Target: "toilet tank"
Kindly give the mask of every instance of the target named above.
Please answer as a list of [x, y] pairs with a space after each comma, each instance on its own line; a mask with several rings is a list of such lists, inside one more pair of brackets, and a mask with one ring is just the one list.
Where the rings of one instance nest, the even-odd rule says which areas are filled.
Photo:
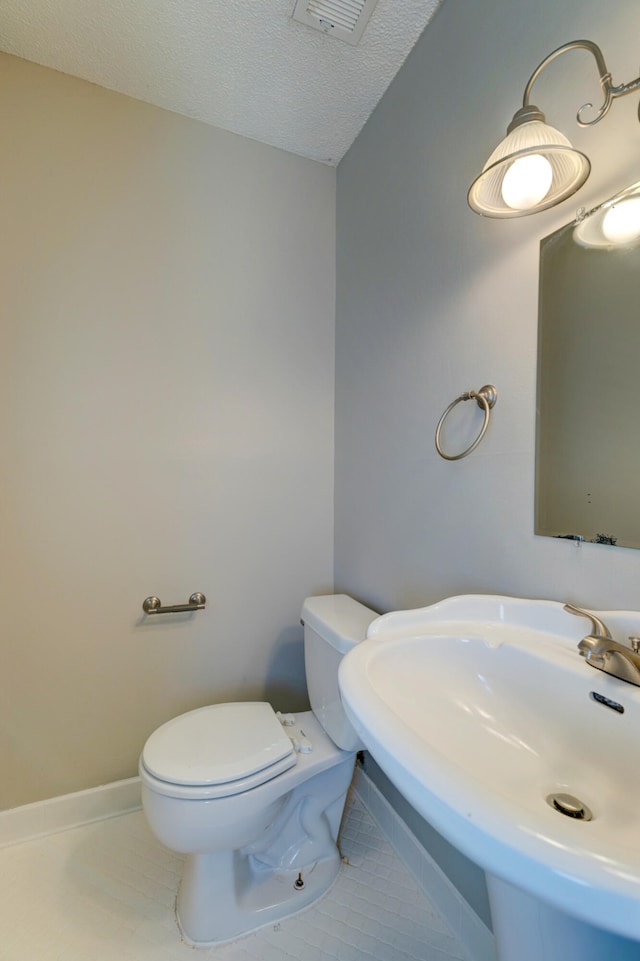
[[354, 751], [363, 746], [344, 712], [338, 686], [338, 670], [342, 657], [365, 637], [369, 624], [378, 617], [377, 613], [344, 594], [310, 597], [305, 600], [301, 615], [304, 626], [305, 669], [311, 708], [318, 719], [335, 744], [344, 750]]

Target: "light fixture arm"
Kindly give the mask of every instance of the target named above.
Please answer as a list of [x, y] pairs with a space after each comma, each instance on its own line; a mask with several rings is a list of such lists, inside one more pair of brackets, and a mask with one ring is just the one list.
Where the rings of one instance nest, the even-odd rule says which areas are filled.
[[562, 45], [547, 56], [538, 66], [529, 79], [524, 92], [522, 111], [531, 110], [531, 91], [535, 82], [547, 66], [563, 54], [569, 51], [577, 49], [585, 49], [593, 55], [599, 72], [599, 79], [604, 95], [604, 101], [593, 120], [582, 120], [583, 110], [594, 108], [592, 103], [586, 103], [579, 110], [576, 117], [577, 123], [583, 127], [592, 126], [601, 120], [608, 112], [614, 100], [618, 97], [640, 90], [640, 77], [628, 83], [615, 86], [612, 82], [612, 76], [608, 69], [601, 50], [594, 42], [587, 40], [577, 40]]

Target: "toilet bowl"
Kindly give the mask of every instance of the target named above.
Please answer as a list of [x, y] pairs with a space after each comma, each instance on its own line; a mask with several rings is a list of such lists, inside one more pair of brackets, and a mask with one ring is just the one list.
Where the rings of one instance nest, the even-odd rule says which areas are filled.
[[337, 684], [337, 668], [344, 653], [365, 637], [367, 627], [377, 614], [343, 594], [306, 599], [303, 609], [305, 660], [312, 712], [280, 715], [266, 702], [235, 702], [204, 707], [172, 719], [150, 734], [139, 761], [143, 806], [151, 830], [166, 847], [186, 855], [175, 914], [184, 939], [193, 946], [206, 946], [226, 941], [304, 909], [324, 894], [335, 880], [341, 862], [336, 842], [359, 741], [342, 710]]

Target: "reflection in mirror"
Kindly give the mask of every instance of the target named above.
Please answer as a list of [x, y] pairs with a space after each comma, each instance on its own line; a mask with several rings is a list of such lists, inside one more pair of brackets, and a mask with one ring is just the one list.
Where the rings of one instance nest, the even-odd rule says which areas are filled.
[[556, 537], [573, 535], [584, 540], [629, 547], [640, 546], [640, 186], [635, 185], [541, 241], [539, 306], [535, 533]]

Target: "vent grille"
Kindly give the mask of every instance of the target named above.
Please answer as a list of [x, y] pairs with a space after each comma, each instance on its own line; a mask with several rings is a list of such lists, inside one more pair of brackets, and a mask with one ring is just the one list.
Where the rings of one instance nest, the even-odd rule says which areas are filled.
[[293, 19], [354, 45], [358, 43], [378, 0], [297, 0], [293, 13]]

